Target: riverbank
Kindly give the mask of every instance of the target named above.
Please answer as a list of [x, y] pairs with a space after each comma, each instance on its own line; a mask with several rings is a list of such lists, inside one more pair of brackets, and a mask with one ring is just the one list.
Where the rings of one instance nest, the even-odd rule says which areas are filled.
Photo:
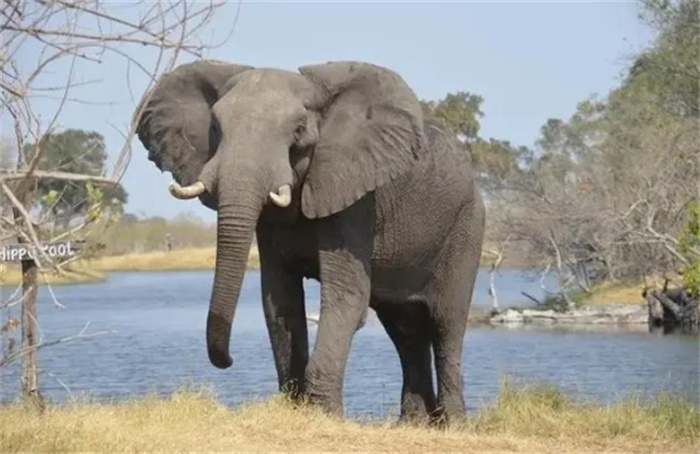
[[[51, 285], [87, 282], [93, 282], [105, 279], [105, 273], [113, 271], [186, 271], [213, 270], [215, 266], [216, 252], [215, 247], [201, 248], [177, 249], [169, 252], [161, 251], [104, 256], [88, 260], [81, 260], [74, 262], [70, 265], [70, 276], [62, 277], [47, 272], [44, 276]], [[0, 266], [0, 284], [7, 285], [18, 285], [21, 281], [21, 274], [17, 263], [10, 266], [4, 265]], [[253, 246], [250, 251], [248, 260], [247, 269], [257, 271], [260, 267], [260, 259], [257, 247]], [[484, 254], [484, 260], [488, 261], [488, 257]], [[43, 285], [44, 279], [39, 279]]]
[[[160, 251], [109, 256], [105, 256], [89, 260], [79, 260], [69, 265], [67, 276], [59, 276], [52, 273], [46, 273], [40, 276], [40, 285], [47, 283], [53, 285], [98, 282], [107, 279], [107, 273], [117, 271], [141, 272], [214, 270], [215, 265], [216, 251], [214, 247], [203, 248], [177, 249], [169, 252]], [[608, 284], [597, 287], [590, 294], [581, 296], [579, 302], [582, 307], [616, 304], [629, 304], [638, 305], [643, 303], [642, 293], [643, 283], [637, 284]], [[0, 285], [19, 285], [21, 281], [21, 274], [17, 263], [10, 267], [4, 264], [0, 268]], [[260, 266], [260, 259], [257, 247], [251, 247], [247, 266], [249, 270], [258, 270]], [[486, 268], [491, 260], [487, 253], [482, 258], [482, 267]], [[498, 289], [498, 279], [496, 283]]]
[[[496, 315], [486, 314], [488, 324], [494, 326], [521, 327], [525, 325], [569, 327], [604, 326], [624, 326], [636, 329], [642, 326], [646, 329], [650, 321], [650, 315], [646, 300], [643, 296], [644, 284], [618, 283], [606, 283], [591, 289], [590, 293], [581, 293], [569, 295], [576, 305], [573, 309], [563, 310], [557, 310], [550, 304], [543, 304], [525, 308], [507, 308]], [[645, 283], [653, 288], [663, 288], [663, 279], [657, 276], [647, 278]], [[677, 286], [682, 285], [679, 276], [672, 276], [669, 280], [670, 286]], [[483, 325], [484, 314], [480, 314], [479, 319]]]
[[647, 325], [649, 318], [648, 308], [641, 304], [607, 304], [581, 307], [561, 312], [550, 309], [528, 308], [520, 309], [510, 308], [489, 318], [489, 324], [496, 325], [519, 326], [528, 324], [539, 325], [579, 326], [584, 325]]
[[[69, 265], [68, 276], [62, 277], [52, 273], [45, 273], [40, 279], [40, 284], [45, 284], [45, 278], [52, 285], [85, 283], [94, 282], [106, 279], [106, 273], [114, 271], [180, 271], [213, 270], [215, 265], [216, 249], [212, 248], [202, 248], [180, 249], [168, 252], [160, 251], [109, 256], [105, 256], [88, 260], [79, 260]], [[18, 266], [9, 267], [4, 264], [0, 269], [0, 285], [17, 285], [21, 283], [21, 273]], [[257, 270], [260, 266], [258, 249], [254, 247], [250, 251], [247, 268], [251, 270]]]
[[0, 442], [4, 453], [33, 452], [330, 452], [556, 452], [696, 452], [700, 446], [700, 414], [698, 409], [680, 399], [662, 398], [652, 402], [630, 401], [613, 406], [585, 405], [574, 402], [557, 391], [543, 387], [520, 388], [504, 385], [497, 401], [458, 427], [446, 430], [397, 426], [393, 421], [350, 421], [329, 417], [308, 408], [294, 408], [280, 397], [231, 409], [218, 404], [213, 397], [203, 392], [183, 391], [166, 398], [151, 397], [118, 404], [79, 403], [49, 406], [43, 415], [17, 404], [2, 407], [3, 423], [0, 429]]

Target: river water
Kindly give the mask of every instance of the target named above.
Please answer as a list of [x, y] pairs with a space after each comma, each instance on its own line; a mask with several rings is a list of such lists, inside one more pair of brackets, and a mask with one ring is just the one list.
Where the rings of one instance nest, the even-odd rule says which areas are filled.
[[[110, 334], [47, 347], [40, 351], [40, 385], [44, 395], [55, 402], [86, 395], [94, 399], [122, 399], [151, 393], [166, 394], [185, 385], [204, 385], [213, 390], [222, 402], [232, 405], [268, 396], [276, 391], [276, 375], [260, 302], [259, 272], [247, 272], [233, 327], [232, 344], [233, 368], [218, 370], [208, 363], [204, 335], [206, 315], [213, 275], [212, 271], [193, 272], [159, 272], [111, 273], [108, 282], [54, 287], [55, 298], [67, 308], [56, 308], [46, 288], [40, 289], [39, 314], [44, 341], [78, 334], [88, 322], [87, 334], [110, 329]], [[582, 331], [545, 328], [512, 329], [470, 326], [466, 335], [463, 366], [466, 402], [470, 411], [490, 402], [497, 394], [500, 380], [506, 375], [516, 382], [550, 383], [580, 399], [610, 402], [633, 395], [651, 396], [662, 392], [681, 393], [698, 403], [699, 337], [650, 334], [643, 329]], [[401, 386], [400, 364], [394, 347], [378, 321], [371, 317], [366, 326], [355, 335], [346, 373], [344, 402], [347, 416], [383, 416], [396, 414]], [[497, 281], [501, 306], [530, 305], [519, 292], [523, 291], [540, 298], [543, 292], [537, 280], [512, 270], [502, 270]], [[18, 388], [18, 365], [2, 369], [0, 400], [15, 400]], [[483, 269], [479, 274], [473, 305], [488, 306], [488, 272]], [[308, 313], [318, 312], [318, 283], [305, 280]], [[315, 338], [315, 325], [310, 324], [311, 343]], [[545, 282], [552, 288], [555, 284], [553, 276]], [[3, 299], [13, 290], [4, 286]], [[12, 316], [19, 318], [19, 309], [13, 308]]]

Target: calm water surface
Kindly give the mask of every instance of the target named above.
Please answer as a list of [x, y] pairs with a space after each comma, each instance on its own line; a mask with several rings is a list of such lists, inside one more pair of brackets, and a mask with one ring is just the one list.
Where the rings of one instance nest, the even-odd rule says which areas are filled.
[[[212, 387], [222, 402], [233, 405], [276, 392], [276, 375], [260, 302], [259, 273], [250, 271], [246, 276], [234, 323], [231, 347], [234, 363], [233, 368], [222, 371], [209, 364], [206, 352], [204, 330], [213, 272], [113, 273], [107, 283], [54, 287], [54, 293], [67, 309], [55, 308], [46, 289], [41, 288], [39, 307], [43, 336], [46, 341], [78, 333], [89, 322], [88, 333], [103, 330], [115, 330], [112, 334], [50, 347], [40, 352], [40, 384], [45, 395], [56, 401], [87, 394], [97, 399], [118, 399], [151, 393], [168, 393], [185, 384], [202, 384]], [[699, 344], [696, 336], [661, 336], [640, 331], [581, 332], [546, 329], [518, 329], [470, 327], [466, 335], [464, 358], [465, 395], [470, 411], [490, 402], [496, 395], [500, 379], [507, 375], [518, 381], [551, 383], [580, 398], [608, 402], [634, 394], [652, 395], [661, 392], [684, 393], [698, 403]], [[345, 405], [347, 416], [396, 414], [401, 386], [400, 364], [392, 343], [377, 320], [373, 319], [355, 335], [347, 369], [345, 387]], [[503, 306], [524, 304], [521, 290], [541, 297], [539, 282], [514, 271], [502, 271], [498, 280], [499, 298]], [[18, 368], [13, 366], [2, 372], [0, 398], [5, 401], [15, 398], [18, 386]], [[487, 271], [480, 271], [474, 305], [488, 306]], [[318, 283], [306, 280], [308, 313], [318, 313]], [[311, 342], [315, 337], [315, 325], [310, 324]], [[4, 287], [3, 299], [11, 290]], [[555, 286], [553, 277], [547, 285]]]

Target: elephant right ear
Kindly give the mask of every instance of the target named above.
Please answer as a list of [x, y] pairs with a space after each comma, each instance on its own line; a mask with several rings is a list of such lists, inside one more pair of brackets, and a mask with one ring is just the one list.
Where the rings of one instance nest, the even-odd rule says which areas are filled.
[[136, 129], [137, 134], [144, 147], [148, 150], [148, 158], [162, 171], [169, 171], [180, 185], [190, 185], [196, 182], [204, 166], [216, 151], [217, 134], [212, 127], [212, 117], [211, 108], [232, 85], [225, 83], [237, 74], [254, 68], [250, 66], [224, 63], [212, 60], [202, 60], [181, 65], [172, 71], [163, 75], [152, 90], [145, 94], [136, 111], [136, 116], [145, 105]]

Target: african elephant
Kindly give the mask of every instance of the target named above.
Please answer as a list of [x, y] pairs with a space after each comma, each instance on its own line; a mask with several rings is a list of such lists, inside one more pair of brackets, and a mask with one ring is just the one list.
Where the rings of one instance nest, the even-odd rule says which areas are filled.
[[[213, 366], [224, 369], [232, 365], [229, 349], [231, 329], [253, 234], [257, 235], [261, 269], [262, 301], [281, 391], [290, 384], [303, 398], [341, 416], [343, 382], [351, 341], [371, 306], [397, 349], [402, 369], [401, 420], [437, 415], [443, 422], [465, 413], [461, 365], [464, 335], [483, 241], [485, 207], [473, 173], [470, 157], [455, 137], [437, 123], [424, 119], [417, 96], [402, 78], [392, 70], [369, 63], [344, 61], [304, 66], [296, 72], [203, 60], [183, 65], [164, 75], [139, 104], [145, 108], [137, 127], [137, 135], [159, 170], [172, 172], [171, 194], [183, 200], [198, 197], [204, 205], [217, 211], [217, 249], [215, 271], [206, 328], [208, 355]], [[320, 317], [315, 345], [310, 357], [302, 278], [318, 279], [321, 287]], [[433, 387], [431, 346], [435, 359], [437, 396]]]

